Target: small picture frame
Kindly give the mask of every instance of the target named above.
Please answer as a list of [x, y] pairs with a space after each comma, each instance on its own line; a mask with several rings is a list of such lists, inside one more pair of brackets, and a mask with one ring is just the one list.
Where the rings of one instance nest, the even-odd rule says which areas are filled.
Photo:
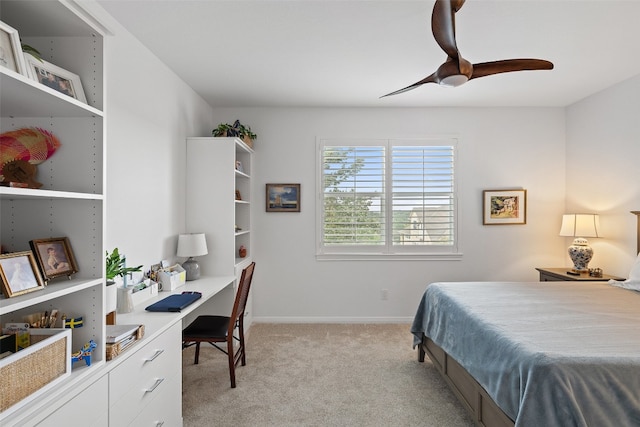
[[19, 252], [9, 253], [0, 255], [0, 280], [3, 293], [8, 298], [25, 294], [34, 291], [44, 289], [44, 284], [37, 267], [34, 255], [31, 251], [23, 251]]
[[526, 198], [527, 192], [523, 189], [510, 189], [506, 190], [483, 190], [483, 225], [521, 225], [526, 224], [526, 214], [527, 202]]
[[29, 54], [24, 55], [26, 60], [29, 77], [34, 80], [61, 93], [76, 99], [84, 103], [87, 102], [80, 78], [79, 76], [61, 68], [44, 60], [41, 61]]
[[30, 245], [35, 256], [43, 278], [46, 283], [51, 279], [62, 276], [70, 277], [74, 273], [78, 272], [78, 268], [75, 259], [68, 237], [59, 237], [57, 238], [37, 239], [30, 241]]
[[300, 212], [301, 208], [300, 197], [300, 184], [278, 184], [268, 183], [266, 186], [266, 212]]
[[235, 164], [235, 169], [239, 172], [244, 173], [244, 171], [242, 163], [240, 161], [236, 161]]
[[0, 20], [0, 66], [28, 77], [27, 68], [21, 45], [20, 39], [18, 31]]

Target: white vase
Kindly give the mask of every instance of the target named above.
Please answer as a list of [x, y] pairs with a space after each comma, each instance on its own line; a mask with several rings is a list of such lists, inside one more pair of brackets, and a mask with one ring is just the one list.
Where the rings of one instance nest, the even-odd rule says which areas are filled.
[[112, 313], [110, 312], [116, 311], [117, 303], [118, 287], [116, 283], [106, 285], [105, 298], [105, 303], [104, 301], [105, 309], [105, 314]]

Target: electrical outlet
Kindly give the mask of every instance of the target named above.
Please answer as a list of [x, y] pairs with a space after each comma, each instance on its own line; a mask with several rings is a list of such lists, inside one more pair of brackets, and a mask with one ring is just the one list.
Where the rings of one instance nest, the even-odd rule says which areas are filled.
[[384, 300], [388, 300], [389, 294], [389, 293], [388, 289], [382, 289], [381, 292], [381, 299]]

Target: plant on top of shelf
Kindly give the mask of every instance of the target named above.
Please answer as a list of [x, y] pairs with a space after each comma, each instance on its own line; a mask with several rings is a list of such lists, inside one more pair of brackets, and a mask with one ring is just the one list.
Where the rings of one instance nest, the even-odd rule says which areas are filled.
[[236, 120], [233, 125], [228, 124], [224, 123], [219, 124], [217, 128], [212, 131], [212, 135], [215, 137], [238, 137], [242, 139], [245, 143], [251, 147], [253, 140], [257, 139], [257, 135], [253, 133], [250, 127], [245, 125], [241, 124], [239, 120]]
[[21, 43], [21, 47], [23, 52], [29, 54], [38, 60], [38, 61], [43, 62], [41, 55], [39, 51], [33, 47], [24, 43]]
[[106, 275], [107, 283], [113, 283], [115, 278], [119, 276], [123, 277], [133, 272], [138, 272], [142, 270], [142, 265], [135, 267], [126, 267], [126, 258], [120, 254], [118, 248], [115, 248], [110, 255], [108, 251], [106, 251]]

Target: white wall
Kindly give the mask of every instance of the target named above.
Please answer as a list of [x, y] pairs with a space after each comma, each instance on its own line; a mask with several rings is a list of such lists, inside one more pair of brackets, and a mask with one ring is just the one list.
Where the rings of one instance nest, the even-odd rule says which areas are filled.
[[567, 212], [594, 212], [600, 214], [603, 239], [589, 239], [595, 253], [589, 267], [601, 266], [607, 273], [627, 277], [636, 253], [636, 216], [628, 212], [640, 210], [640, 75], [630, 79], [587, 98], [567, 108]]
[[114, 34], [105, 40], [107, 136], [107, 224], [106, 247], [110, 250], [116, 246], [125, 254], [129, 265], [142, 264], [146, 267], [163, 259], [174, 260], [178, 234], [185, 231], [185, 137], [190, 136], [208, 135], [213, 127], [212, 110], [208, 104], [105, 12], [100, 6], [88, 4], [90, 11]]
[[[247, 109], [215, 109], [215, 123], [241, 120], [258, 134], [253, 172], [254, 198], [252, 225], [254, 244], [254, 258], [257, 264], [253, 287], [254, 319], [286, 321], [346, 321], [405, 320], [412, 317], [426, 285], [433, 281], [472, 280], [539, 280], [534, 267], [563, 265], [565, 247], [564, 240], [558, 237], [561, 215], [564, 211], [565, 118], [563, 109], [508, 108], [438, 109]], [[317, 136], [416, 136], [454, 134], [461, 138], [459, 149], [461, 248], [464, 253], [463, 261], [315, 261], [315, 194], [316, 162], [315, 142]], [[482, 226], [482, 190], [521, 187], [528, 190], [527, 225]], [[265, 213], [264, 184], [278, 182], [302, 184], [302, 213]], [[381, 300], [381, 289], [389, 289], [389, 300]]]
[[[608, 274], [627, 275], [635, 250], [635, 217], [627, 212], [640, 209], [640, 192], [638, 184], [640, 76], [565, 108], [378, 109], [211, 109], [206, 103], [107, 15], [101, 17], [115, 35], [107, 39], [108, 177], [107, 247], [119, 246], [131, 262], [147, 264], [174, 257], [176, 235], [184, 230], [184, 141], [186, 136], [207, 135], [219, 123], [239, 119], [258, 133], [253, 181], [256, 202], [253, 206], [254, 257], [258, 264], [253, 290], [255, 320], [320, 321], [346, 321], [405, 320], [412, 317], [419, 298], [428, 282], [445, 280], [538, 280], [534, 267], [571, 265], [565, 251], [569, 242], [558, 236], [561, 214], [570, 211], [599, 211], [605, 238], [592, 241], [596, 254], [591, 266], [601, 266]], [[316, 136], [419, 136], [452, 133], [462, 138], [459, 150], [461, 261], [315, 261], [315, 185], [316, 163], [315, 142]], [[521, 226], [482, 226], [482, 190], [521, 187], [528, 189], [527, 225]], [[264, 213], [264, 184], [268, 182], [298, 182], [302, 184], [302, 212], [298, 214]], [[389, 300], [381, 300], [381, 289], [389, 289]]]

